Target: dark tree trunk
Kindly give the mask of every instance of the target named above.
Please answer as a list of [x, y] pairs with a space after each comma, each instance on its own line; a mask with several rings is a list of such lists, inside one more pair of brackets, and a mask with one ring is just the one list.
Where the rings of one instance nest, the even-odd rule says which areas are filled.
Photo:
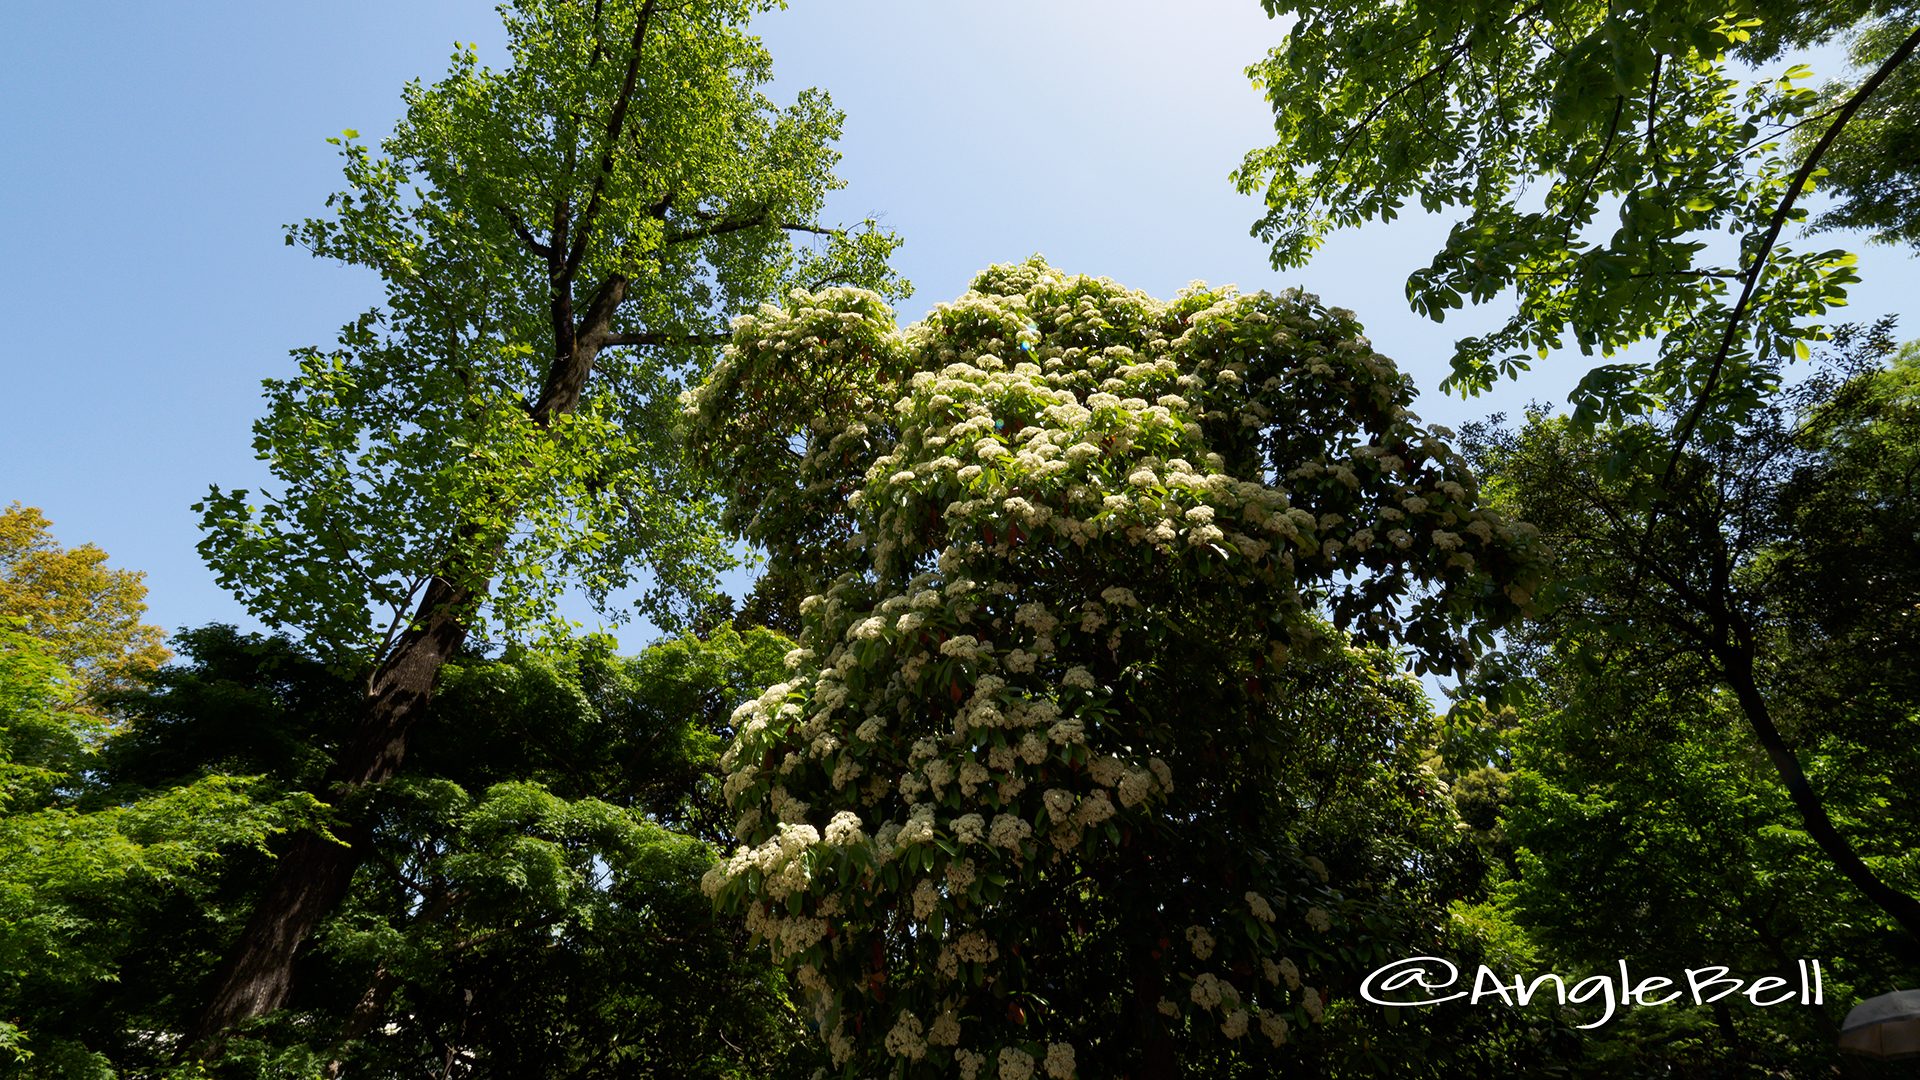
[[[344, 1074], [347, 1066], [345, 1055], [350, 1044], [374, 1029], [386, 1014], [393, 994], [402, 984], [402, 979], [382, 962], [377, 968], [370, 982], [335, 1040], [331, 1059], [322, 1073], [326, 1080], [336, 1080]], [[450, 891], [440, 891], [428, 898], [424, 898], [420, 913], [414, 918], [415, 928], [428, 927], [452, 911], [457, 901], [457, 895]]]
[[[310, 832], [299, 833], [277, 864], [264, 894], [222, 969], [218, 989], [198, 1024], [191, 1044], [209, 1053], [224, 1031], [281, 1007], [290, 993], [295, 955], [322, 919], [342, 901], [365, 854], [368, 837], [359, 822], [349, 821], [335, 832], [345, 845]], [[435, 576], [419, 606], [412, 626], [402, 635], [370, 682], [364, 713], [327, 774], [326, 795], [336, 805], [395, 774], [404, 756], [409, 730], [427, 705], [440, 669], [457, 651], [467, 635], [466, 613], [482, 594], [474, 588]], [[578, 328], [558, 347], [539, 400], [529, 409], [532, 419], [542, 427], [577, 408], [599, 353], [610, 344], [612, 317], [627, 295], [628, 279], [613, 274], [596, 289]], [[571, 279], [561, 279], [555, 288], [571, 291]]]
[[1728, 681], [1757, 738], [1775, 768], [1809, 836], [1848, 881], [1890, 917], [1916, 941], [1920, 941], [1920, 901], [1892, 887], [1878, 877], [1836, 828], [1798, 761], [1775, 724], [1755, 678], [1751, 653], [1738, 647], [1723, 648], [1719, 657]]
[[1126, 1076], [1133, 1080], [1175, 1080], [1180, 1075], [1177, 1050], [1165, 1016], [1159, 1013], [1159, 1003], [1167, 990], [1166, 965], [1161, 947], [1156, 947], [1164, 932], [1157, 914], [1150, 909], [1129, 920], [1135, 942], [1131, 966], [1133, 1030], [1122, 1042], [1131, 1044], [1130, 1051], [1137, 1054], [1138, 1068], [1129, 1067]]
[[[335, 829], [335, 840], [311, 831], [300, 831], [275, 865], [272, 877], [223, 967], [217, 991], [199, 1021], [193, 1041], [205, 1048], [228, 1028], [278, 1009], [289, 997], [294, 956], [320, 922], [343, 899], [370, 841], [364, 822], [351, 819]], [[470, 590], [435, 577], [425, 592], [413, 627], [404, 633], [371, 681], [362, 716], [327, 774], [326, 793], [336, 805], [394, 774], [404, 756], [408, 731], [427, 705], [440, 668], [456, 653], [468, 632], [463, 614], [476, 595]]]
[[[613, 316], [628, 297], [629, 279], [610, 273], [588, 297], [584, 314], [576, 312], [575, 289], [606, 197], [617, 148], [630, 134], [629, 112], [634, 100], [645, 40], [659, 0], [644, 0], [635, 18], [619, 93], [609, 109], [588, 199], [578, 212], [566, 194], [556, 198], [545, 243], [531, 234], [520, 215], [500, 207], [526, 249], [544, 261], [548, 279], [553, 340], [549, 371], [538, 398], [527, 405], [532, 421], [542, 428], [578, 407], [599, 353], [612, 345], [666, 344], [651, 334], [614, 335]], [[365, 821], [348, 820], [334, 831], [343, 844], [307, 831], [295, 836], [220, 973], [218, 988], [196, 1026], [190, 1052], [209, 1053], [227, 1029], [281, 1007], [291, 991], [293, 961], [301, 946], [346, 894], [370, 840]], [[467, 614], [484, 593], [492, 564], [484, 550], [465, 565], [441, 564], [419, 606], [412, 625], [395, 644], [371, 680], [362, 717], [326, 776], [326, 795], [336, 806], [393, 775], [404, 757], [409, 730], [425, 709], [442, 666], [458, 651], [468, 633]], [[673, 195], [669, 192], [651, 210], [663, 222]], [[573, 173], [573, 141], [569, 137], [567, 173]]]

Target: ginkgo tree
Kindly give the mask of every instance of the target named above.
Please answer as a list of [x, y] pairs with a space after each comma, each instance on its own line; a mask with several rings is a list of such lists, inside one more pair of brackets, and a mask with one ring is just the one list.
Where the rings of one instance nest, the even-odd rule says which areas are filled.
[[272, 491], [214, 490], [203, 503], [203, 553], [220, 578], [267, 624], [304, 631], [308, 645], [365, 674], [365, 714], [327, 773], [324, 795], [342, 814], [334, 838], [303, 831], [287, 851], [231, 955], [200, 1030], [203, 1037], [276, 1008], [286, 998], [295, 951], [345, 890], [367, 843], [353, 810], [356, 793], [393, 775], [441, 668], [482, 627], [514, 635], [552, 623], [556, 595], [569, 584], [610, 605], [645, 573], [652, 583], [642, 608], [667, 625], [698, 601], [726, 552], [680, 462], [673, 429], [678, 391], [723, 335], [728, 315], [792, 287], [848, 283], [899, 291], [884, 263], [896, 241], [869, 224], [842, 230], [820, 223], [841, 117], [823, 93], [808, 90], [783, 109], [760, 90], [772, 75], [768, 53], [744, 28], [760, 0], [524, 0], [506, 5], [507, 65], [487, 68], [472, 47], [457, 50], [445, 78], [405, 88], [405, 114], [375, 152], [350, 131], [339, 141], [347, 187], [328, 200], [329, 214], [288, 228], [287, 242], [381, 275], [385, 302], [345, 324], [334, 347], [300, 349], [296, 374], [270, 380], [254, 446], [277, 480]]
[[1411, 382], [1369, 346], [1351, 315], [1308, 297], [1194, 288], [1167, 302], [1033, 262], [987, 270], [964, 296], [902, 332], [881, 297], [851, 289], [796, 294], [741, 321], [724, 361], [687, 402], [698, 459], [732, 486], [729, 519], [795, 579], [813, 582], [789, 676], [740, 710], [725, 783], [740, 847], [705, 883], [796, 975], [844, 1074], [994, 1077], [1225, 1075], [1230, 1063], [1253, 1068], [1328, 1011], [1328, 988], [1444, 919], [1432, 894], [1455, 819], [1417, 755], [1426, 704], [1389, 647], [1411, 647], [1426, 668], [1455, 671], [1488, 630], [1531, 604], [1530, 531], [1483, 509], [1465, 462], [1409, 412]]

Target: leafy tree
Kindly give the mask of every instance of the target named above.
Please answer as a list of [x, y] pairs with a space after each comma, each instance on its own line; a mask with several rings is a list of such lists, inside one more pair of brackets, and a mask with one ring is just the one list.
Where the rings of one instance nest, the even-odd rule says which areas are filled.
[[[644, 569], [653, 581], [643, 609], [670, 627], [698, 602], [725, 553], [679, 463], [672, 430], [679, 381], [698, 370], [733, 312], [799, 284], [855, 282], [898, 291], [883, 262], [895, 241], [872, 228], [832, 229], [818, 223], [841, 117], [817, 91], [780, 110], [761, 93], [771, 62], [744, 26], [760, 0], [698, 0], [688, 3], [527, 0], [504, 7], [510, 65], [495, 72], [461, 49], [444, 80], [405, 89], [406, 114], [376, 156], [349, 131], [341, 142], [347, 189], [328, 200], [333, 213], [289, 228], [287, 242], [381, 274], [387, 302], [344, 326], [335, 349], [300, 349], [298, 374], [270, 381], [255, 446], [280, 483], [275, 493], [214, 490], [202, 505], [207, 561], [268, 625], [301, 629], [317, 652], [366, 676], [362, 720], [342, 738], [326, 778], [328, 801], [341, 802], [395, 774], [440, 670], [478, 630], [519, 635], [554, 623], [553, 598], [569, 582], [606, 604]], [[296, 951], [344, 894], [372, 839], [365, 827], [343, 820], [344, 845], [303, 832], [275, 866], [271, 883], [238, 941], [200, 1029], [204, 1036], [271, 1010], [287, 998]]]
[[[705, 883], [798, 978], [844, 1075], [1265, 1075], [1279, 1046], [1324, 1017], [1335, 989], [1400, 943], [1430, 940], [1472, 854], [1419, 755], [1429, 714], [1387, 646], [1411, 644], [1427, 666], [1447, 671], [1531, 598], [1526, 534], [1478, 505], [1473, 477], [1439, 434], [1412, 421], [1409, 382], [1366, 345], [1350, 315], [1305, 296], [1193, 290], [1168, 303], [1032, 262], [986, 270], [969, 293], [901, 332], [878, 296], [847, 289], [804, 295], [742, 321], [724, 362], [688, 402], [699, 459], [733, 486], [729, 520], [770, 553], [775, 571], [812, 583], [791, 674], [740, 711], [726, 785], [740, 847]], [[1361, 648], [1315, 613], [1326, 610], [1375, 647]]]
[[[1774, 974], [1797, 982], [1799, 957], [1821, 959], [1827, 1009], [1754, 1008], [1736, 999], [1705, 1008], [1633, 1009], [1585, 1037], [1590, 1059], [1582, 1074], [1730, 1076], [1771, 1069], [1778, 1074], [1815, 1075], [1836, 1065], [1832, 1031], [1854, 999], [1897, 988], [1908, 967], [1896, 932], [1863, 895], [1837, 885], [1830, 862], [1812, 840], [1731, 697], [1695, 658], [1616, 646], [1586, 657], [1566, 648], [1537, 668], [1518, 724], [1506, 734], [1515, 765], [1500, 810], [1501, 837], [1513, 850], [1513, 869], [1487, 910], [1516, 926], [1535, 949], [1531, 971], [1609, 973], [1624, 956], [1637, 974], [1679, 978], [1684, 969], [1720, 963], [1746, 975]], [[1840, 740], [1826, 738], [1804, 750], [1807, 771], [1851, 832], [1882, 832], [1889, 847], [1912, 829], [1875, 821], [1873, 783], [1848, 783], [1849, 755]]]
[[457, 1058], [472, 1076], [808, 1076], [817, 1061], [775, 972], [746, 952], [739, 929], [719, 920], [696, 886], [715, 856], [703, 840], [670, 827], [710, 827], [718, 794], [714, 770], [733, 707], [776, 671], [792, 644], [768, 632], [719, 629], [705, 641], [679, 639], [625, 660], [592, 641], [570, 658], [522, 654], [494, 663], [464, 663], [451, 670], [433, 709], [447, 720], [422, 731], [413, 767], [374, 797], [375, 850], [342, 909], [319, 933], [324, 993], [293, 998], [293, 1015], [326, 1002], [334, 1074], [410, 1076]]
[[[1852, 254], [1787, 246], [1787, 227], [1806, 218], [1798, 200], [1831, 167], [1845, 199], [1836, 221], [1881, 227], [1914, 207], [1872, 209], [1882, 176], [1911, 169], [1899, 139], [1920, 39], [1908, 4], [1875, 0], [1819, 5], [1761, 0], [1726, 3], [1527, 0], [1494, 3], [1262, 0], [1270, 15], [1297, 15], [1284, 44], [1249, 71], [1273, 102], [1277, 143], [1250, 154], [1236, 176], [1242, 192], [1264, 192], [1268, 211], [1256, 226], [1278, 266], [1302, 263], [1331, 229], [1392, 218], [1409, 203], [1459, 216], [1444, 246], [1407, 284], [1414, 309], [1439, 320], [1451, 309], [1513, 295], [1515, 312], [1497, 329], [1458, 340], [1447, 386], [1476, 393], [1569, 342], [1607, 357], [1636, 342], [1658, 341], [1657, 356], [1595, 365], [1572, 395], [1579, 421], [1618, 420], [1658, 405], [1688, 410], [1671, 433], [1683, 446], [1701, 422], [1733, 422], [1775, 386], [1780, 361], [1806, 355], [1821, 316], [1855, 279]], [[1821, 95], [1804, 65], [1775, 76], [1747, 72], [1857, 26], [1861, 77]]]
[[64, 549], [51, 536], [51, 525], [40, 511], [14, 503], [0, 511], [0, 620], [17, 619], [21, 630], [42, 642], [93, 693], [103, 693], [123, 684], [133, 674], [164, 662], [168, 656], [161, 629], [139, 622], [145, 611], [143, 573], [107, 568], [105, 552], [90, 544]]
[[[1920, 69], [1909, 63], [1892, 71], [1877, 92], [1861, 104], [1851, 122], [1832, 140], [1823, 159], [1837, 203], [1814, 219], [1819, 226], [1867, 231], [1878, 242], [1920, 247], [1920, 110]], [[1862, 26], [1849, 44], [1853, 63], [1869, 69], [1895, 53], [1912, 27], [1902, 25], [1902, 12], [1896, 12]], [[1822, 88], [1823, 106], [1839, 106], [1854, 89], [1842, 79]], [[1804, 150], [1812, 149], [1818, 127], [1808, 126], [1795, 133]]]
[[[1626, 731], [1655, 743], [1641, 758], [1717, 746], [1730, 755], [1717, 772], [1698, 762], [1686, 764], [1705, 789], [1688, 795], [1712, 802], [1763, 760], [1805, 838], [1861, 899], [1886, 917], [1875, 953], [1912, 957], [1920, 941], [1920, 862], [1915, 861], [1920, 785], [1920, 686], [1910, 665], [1920, 630], [1920, 520], [1913, 495], [1920, 431], [1915, 360], [1911, 354], [1886, 371], [1875, 366], [1892, 349], [1883, 326], [1873, 333], [1846, 332], [1842, 356], [1725, 435], [1682, 456], [1668, 479], [1660, 479], [1676, 419], [1672, 414], [1585, 435], [1567, 422], [1535, 415], [1518, 435], [1477, 434], [1494, 507], [1541, 522], [1554, 556], [1552, 585], [1541, 593], [1544, 620], [1517, 633], [1513, 660], [1482, 672], [1482, 690], [1510, 695], [1546, 678], [1556, 716], [1624, 733], [1613, 751], [1596, 750], [1597, 733], [1574, 759], [1613, 769], [1637, 753]], [[1720, 716], [1740, 716], [1748, 743], [1716, 733]], [[1745, 821], [1763, 820], [1772, 806], [1725, 812]], [[1651, 715], [1630, 720], [1637, 697]]]
[[[150, 935], [177, 897], [196, 904], [207, 901], [224, 866], [286, 830], [318, 821], [318, 806], [309, 795], [266, 791], [252, 778], [206, 773], [181, 786], [110, 800], [94, 798], [105, 722], [79, 706], [74, 679], [57, 658], [58, 646], [0, 625], [0, 1071], [32, 1077], [113, 1076], [109, 1060], [81, 1029], [99, 1019], [86, 1005], [118, 990], [129, 955], [152, 947]], [[118, 1014], [122, 1039], [155, 1039], [153, 1019], [182, 988], [162, 982]]]
[[[772, 969], [746, 952], [739, 928], [719, 921], [697, 884], [715, 858], [709, 845], [672, 827], [711, 818], [717, 756], [734, 705], [776, 672], [791, 643], [767, 631], [718, 631], [705, 640], [678, 639], [631, 659], [613, 656], [601, 639], [566, 655], [520, 651], [499, 662], [465, 656], [450, 667], [406, 773], [363, 797], [371, 848], [340, 908], [321, 924], [286, 1008], [227, 1039], [213, 1067], [217, 1075], [400, 1077], [456, 1070], [468, 1076], [808, 1076], [818, 1055]], [[67, 830], [70, 842], [55, 862], [91, 869], [59, 879], [28, 858], [0, 874], [30, 915], [0, 933], [18, 951], [43, 924], [63, 951], [35, 953], [0, 1002], [0, 1012], [25, 1032], [15, 1043], [36, 1054], [27, 1075], [78, 1075], [76, 1060], [101, 1075], [197, 1072], [174, 1062], [231, 925], [255, 903], [272, 860], [263, 843], [221, 846], [161, 877], [149, 865], [197, 851], [140, 849], [74, 822], [147, 822], [163, 811], [196, 821], [206, 844], [222, 835], [221, 814], [265, 819], [276, 806], [318, 808], [305, 792], [358, 715], [358, 686], [292, 642], [211, 626], [179, 635], [187, 661], [160, 670], [147, 689], [117, 698], [122, 730], [62, 776], [76, 816], [0, 818], [0, 851]], [[6, 746], [47, 745], [24, 719], [8, 726]]]

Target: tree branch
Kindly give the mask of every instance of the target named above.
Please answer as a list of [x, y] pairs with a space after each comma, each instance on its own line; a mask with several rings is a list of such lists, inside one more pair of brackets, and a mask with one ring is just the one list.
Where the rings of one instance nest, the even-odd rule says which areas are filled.
[[795, 231], [829, 236], [841, 234], [841, 230], [808, 223], [778, 222], [772, 219], [769, 211], [762, 211], [745, 217], [725, 218], [695, 211], [695, 216], [711, 222], [706, 227], [670, 231], [666, 237], [665, 246], [671, 246], [690, 241], [709, 238], [760, 227], [772, 227], [787, 231]]
[[1568, 216], [1561, 243], [1570, 247], [1577, 218], [1592, 193], [1599, 176], [1611, 154], [1613, 146], [1620, 130], [1626, 99], [1624, 95], [1618, 95], [1605, 139], [1582, 188], [1575, 201], [1567, 207]]
[[538, 241], [520, 216], [505, 204], [495, 202], [494, 207], [505, 218], [516, 235], [531, 252], [551, 262], [554, 252], [551, 247]]
[[533, 420], [542, 427], [547, 426], [555, 415], [571, 412], [578, 402], [589, 375], [594, 358], [603, 346], [615, 311], [626, 297], [630, 279], [615, 273], [603, 281], [589, 301], [578, 327], [568, 326], [569, 342], [566, 351], [556, 355], [539, 399], [531, 413]]
[[1807, 186], [1821, 158], [1861, 106], [1920, 46], [1920, 28], [1916, 28], [1847, 100], [1793, 177], [1783, 199], [1770, 219], [1768, 229], [1749, 269], [1742, 290], [1730, 315], [1719, 345], [1715, 352], [1706, 378], [1678, 433], [1662, 482], [1671, 476], [1685, 446], [1704, 414], [1738, 333], [1742, 320], [1771, 252], [1800, 194]]
[[575, 238], [567, 254], [565, 268], [569, 276], [576, 272], [584, 256], [594, 220], [602, 203], [606, 186], [613, 168], [613, 157], [636, 86], [645, 35], [656, 6], [656, 0], [646, 0], [636, 18], [629, 59], [619, 94], [610, 113], [598, 171], [587, 205], [580, 218]]

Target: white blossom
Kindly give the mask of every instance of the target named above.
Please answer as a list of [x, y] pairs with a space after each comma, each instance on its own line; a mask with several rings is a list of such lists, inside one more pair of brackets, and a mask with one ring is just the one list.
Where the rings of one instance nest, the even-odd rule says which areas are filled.
[[1003, 813], [995, 816], [990, 827], [988, 841], [990, 846], [1005, 848], [1009, 850], [1018, 851], [1021, 842], [1031, 836], [1031, 825], [1018, 815]]
[[1274, 1047], [1279, 1047], [1287, 1041], [1289, 1025], [1284, 1017], [1276, 1013], [1264, 1012], [1260, 1015], [1259, 1023], [1262, 1034], [1266, 1036]]
[[925, 1056], [926, 1043], [922, 1036], [922, 1024], [910, 1010], [903, 1010], [884, 1040], [885, 1049], [890, 1055], [918, 1060]]
[[825, 831], [825, 842], [833, 847], [863, 842], [866, 838], [862, 829], [863, 824], [858, 814], [850, 810], [840, 810], [834, 814]]
[[1252, 914], [1262, 922], [1271, 923], [1275, 921], [1276, 915], [1267, 899], [1257, 892], [1248, 891], [1244, 898]]

